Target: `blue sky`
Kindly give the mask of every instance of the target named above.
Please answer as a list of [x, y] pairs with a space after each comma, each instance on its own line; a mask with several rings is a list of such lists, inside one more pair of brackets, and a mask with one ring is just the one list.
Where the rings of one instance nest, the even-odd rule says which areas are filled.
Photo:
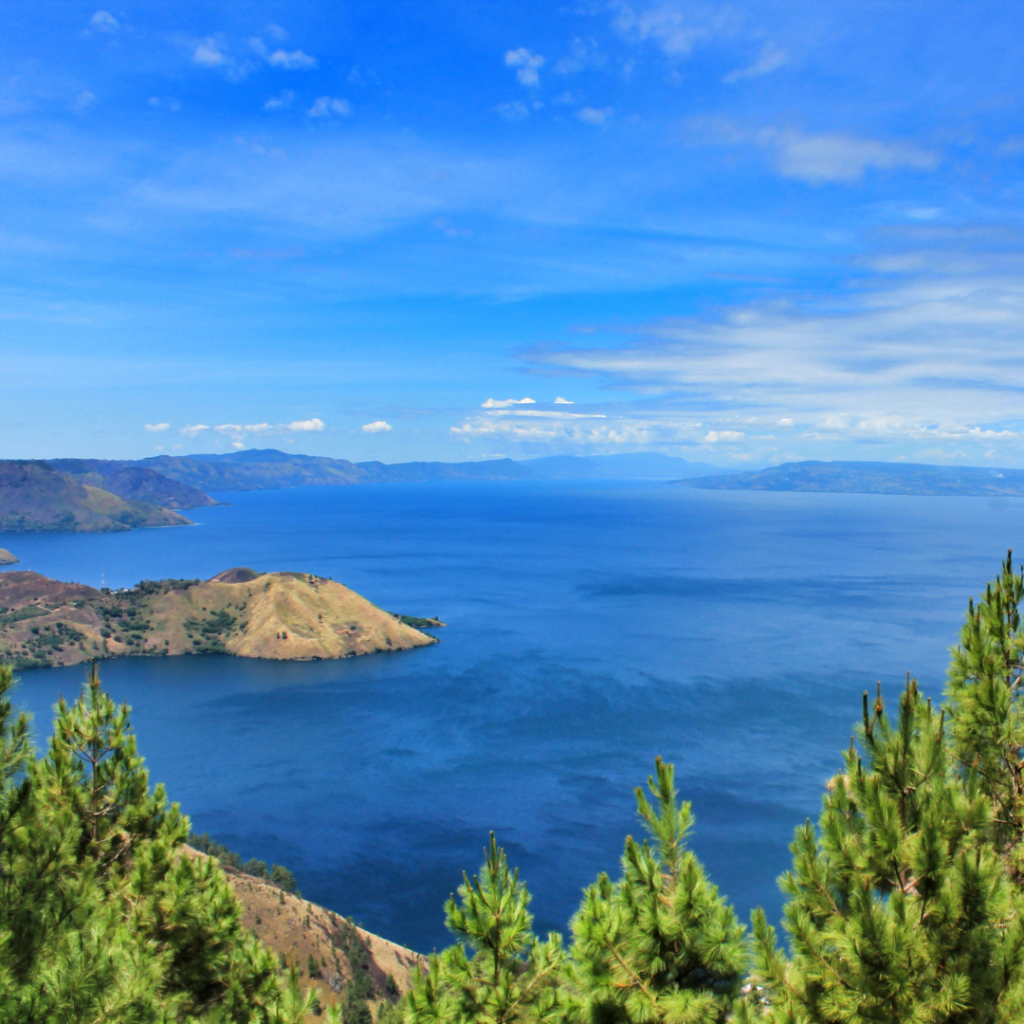
[[381, 461], [656, 450], [725, 465], [760, 465], [803, 457], [1024, 465], [1024, 192], [1024, 6], [1011, 2], [696, 3], [688, 0], [525, 2], [84, 3], [7, 0], [0, 35], [0, 457], [122, 457], [266, 447]]

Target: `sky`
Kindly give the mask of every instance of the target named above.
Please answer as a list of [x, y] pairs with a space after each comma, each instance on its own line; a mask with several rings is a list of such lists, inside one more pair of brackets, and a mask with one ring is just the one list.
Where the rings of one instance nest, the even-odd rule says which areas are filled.
[[740, 468], [811, 458], [1024, 466], [1024, 4], [983, 0], [705, 3], [688, 0], [247, 2], [95, 3], [4, 0], [0, 23], [0, 456], [133, 458], [257, 447], [387, 462], [653, 451]]

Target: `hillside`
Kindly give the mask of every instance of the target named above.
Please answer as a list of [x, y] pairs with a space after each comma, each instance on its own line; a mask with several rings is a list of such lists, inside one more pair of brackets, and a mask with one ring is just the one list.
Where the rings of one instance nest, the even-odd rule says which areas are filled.
[[190, 521], [179, 514], [141, 501], [126, 500], [101, 488], [78, 482], [43, 462], [0, 460], [0, 532], [104, 532], [123, 531], [139, 527], [190, 525]]
[[131, 590], [113, 591], [53, 580], [32, 571], [8, 571], [0, 574], [0, 661], [12, 661], [17, 669], [69, 665], [96, 658], [217, 653], [280, 660], [332, 659], [425, 646], [438, 641], [338, 583], [313, 575], [285, 572], [260, 574], [248, 569], [233, 569], [206, 581], [186, 580], [144, 581]]
[[0, 548], [0, 566], [5, 565], [9, 565], [18, 563], [19, 559], [6, 549]]
[[178, 510], [217, 505], [216, 501], [197, 488], [170, 478], [150, 468], [129, 462], [93, 459], [50, 459], [47, 464], [82, 484], [101, 488], [129, 501], [142, 501], [160, 508]]
[[[277, 954], [282, 962], [300, 967], [304, 984], [313, 984], [318, 990], [321, 1006], [326, 1007], [338, 1003], [354, 981], [360, 994], [364, 994], [375, 1016], [384, 1002], [392, 1002], [410, 990], [414, 974], [426, 967], [425, 957], [357, 927], [344, 917], [283, 890], [271, 882], [222, 865], [236, 895], [245, 908], [243, 923]], [[204, 856], [187, 847], [190, 856]]]
[[940, 466], [906, 463], [836, 462], [806, 461], [785, 464], [765, 470], [674, 481], [680, 485], [708, 489], [859, 493], [901, 495], [991, 496], [1024, 497], [1024, 470], [1003, 469], [991, 467]]

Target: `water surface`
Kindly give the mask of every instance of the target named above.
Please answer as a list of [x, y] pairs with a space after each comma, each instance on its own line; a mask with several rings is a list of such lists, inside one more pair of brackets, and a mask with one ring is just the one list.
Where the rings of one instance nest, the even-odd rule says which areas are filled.
[[[787, 866], [793, 827], [818, 812], [823, 782], [837, 770], [865, 689], [879, 679], [894, 697], [907, 670], [937, 696], [969, 595], [979, 593], [1007, 548], [1022, 541], [1020, 500], [707, 491], [647, 484], [455, 483], [288, 489], [221, 496], [230, 506], [193, 511], [197, 527], [102, 535], [6, 536], [26, 568], [93, 585], [128, 586], [142, 578], [207, 577], [233, 565], [315, 572], [342, 581], [388, 610], [444, 618], [443, 643], [428, 649], [335, 662], [279, 663], [210, 656], [109, 661], [101, 666], [106, 687], [134, 707], [133, 720], [154, 780], [161, 780], [195, 823], [244, 855], [291, 866], [306, 897], [354, 917], [371, 930], [423, 951], [447, 943], [441, 905], [466, 870], [475, 871], [492, 828], [533, 892], [537, 929], [564, 928], [584, 886], [601, 870], [616, 872], [625, 834], [638, 832], [632, 788], [646, 779], [657, 753], [676, 764], [679, 787], [697, 814], [693, 845], [743, 916], [759, 903], [776, 917], [782, 904], [774, 880]], [[82, 667], [24, 672], [20, 696], [43, 731], [58, 693], [74, 693], [84, 675]]]

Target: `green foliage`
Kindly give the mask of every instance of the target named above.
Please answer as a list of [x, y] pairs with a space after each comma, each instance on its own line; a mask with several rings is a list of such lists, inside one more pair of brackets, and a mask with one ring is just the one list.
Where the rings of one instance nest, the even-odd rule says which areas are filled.
[[605, 874], [585, 891], [582, 905], [572, 922], [573, 937], [572, 955], [582, 1017], [588, 1021], [687, 1024], [710, 1024], [724, 1020], [742, 981], [747, 958], [742, 929], [734, 913], [705, 875], [704, 868], [684, 843], [694, 821], [689, 803], [678, 803], [673, 766], [656, 759], [656, 776], [649, 779], [653, 804], [639, 786], [636, 791], [638, 813], [654, 845], [626, 837], [622, 879], [614, 884]]
[[947, 696], [951, 718], [952, 752], [963, 774], [976, 771], [981, 788], [993, 804], [993, 838], [999, 852], [1011, 862], [1018, 879], [1024, 872], [1024, 762], [1024, 719], [1021, 684], [1024, 661], [1024, 645], [1019, 606], [1024, 595], [1024, 576], [1013, 571], [1012, 552], [1008, 552], [999, 576], [987, 585], [984, 598], [976, 605], [971, 599], [959, 646], [954, 649], [948, 675]]
[[1019, 1020], [1024, 1008], [1024, 906], [988, 839], [992, 811], [973, 774], [961, 779], [949, 755], [944, 720], [919, 693], [916, 683], [908, 678], [895, 724], [886, 716], [880, 695], [870, 716], [865, 693], [864, 724], [860, 732], [863, 758], [852, 743], [845, 757], [845, 772], [830, 782], [817, 832], [809, 822], [797, 829], [793, 844], [794, 866], [780, 882], [789, 899], [784, 914], [793, 956], [787, 963], [762, 912], [754, 915], [755, 985], [768, 999], [761, 1007], [767, 1017], [777, 1022], [942, 1022]]
[[241, 925], [241, 908], [216, 861], [182, 854], [189, 823], [159, 786], [152, 790], [131, 730], [126, 705], [116, 705], [102, 689], [94, 667], [81, 697], [73, 704], [60, 700], [54, 732], [44, 757], [35, 760], [29, 748], [26, 716], [14, 716], [9, 695], [13, 682], [10, 668], [0, 668], [0, 1023], [33, 1024], [94, 1021], [115, 1024], [202, 1022], [213, 1024], [292, 1024], [305, 997], [280, 988], [275, 958]]
[[290, 893], [294, 893], [299, 895], [295, 878], [292, 872], [287, 868], [278, 864], [274, 864], [270, 872], [270, 880], [286, 892]]
[[431, 956], [428, 972], [415, 980], [405, 1013], [406, 1024], [437, 1024], [543, 1022], [558, 1019], [559, 1006], [557, 985], [564, 961], [560, 937], [554, 933], [542, 942], [531, 931], [530, 895], [516, 873], [510, 871], [504, 850], [498, 847], [493, 833], [480, 876], [464, 877], [464, 882], [446, 904], [446, 924], [460, 941], [439, 955]]

